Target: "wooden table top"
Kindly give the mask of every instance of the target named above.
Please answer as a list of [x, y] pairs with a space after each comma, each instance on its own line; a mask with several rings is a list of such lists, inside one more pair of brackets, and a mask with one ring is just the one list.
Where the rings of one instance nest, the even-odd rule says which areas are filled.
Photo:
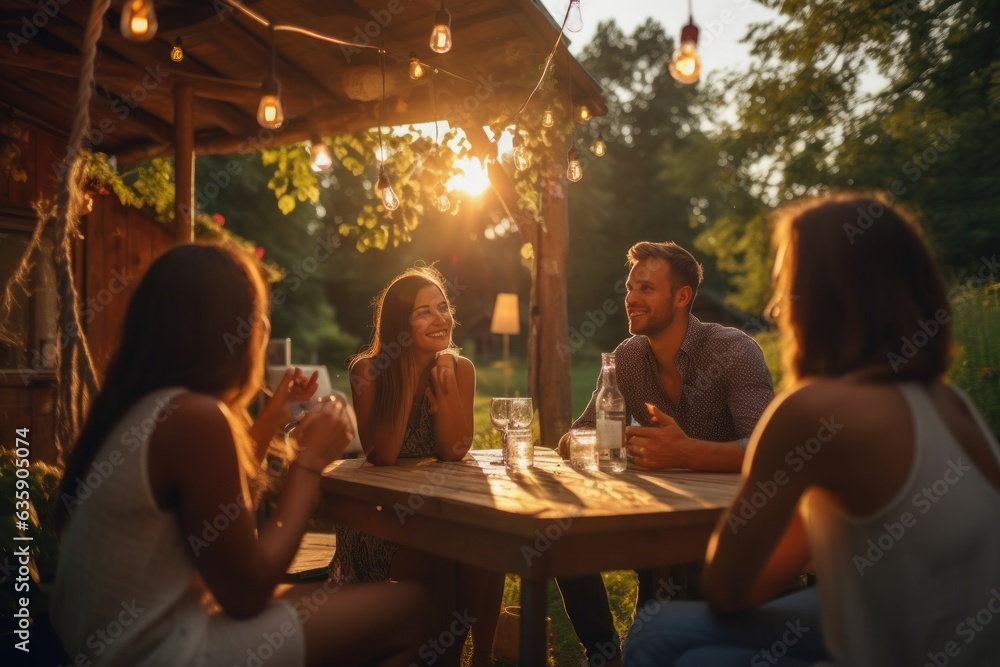
[[[499, 570], [536, 575], [577, 574], [615, 567], [639, 567], [700, 560], [715, 522], [734, 497], [739, 483], [739, 474], [680, 471], [645, 471], [634, 467], [622, 474], [582, 473], [570, 467], [552, 449], [535, 448], [535, 466], [522, 473], [508, 473], [499, 462], [500, 450], [475, 450], [459, 462], [443, 462], [432, 458], [402, 459], [394, 466], [374, 466], [361, 459], [338, 461], [324, 473], [324, 513], [326, 518], [405, 544], [426, 549]], [[581, 559], [579, 549], [595, 552]]]

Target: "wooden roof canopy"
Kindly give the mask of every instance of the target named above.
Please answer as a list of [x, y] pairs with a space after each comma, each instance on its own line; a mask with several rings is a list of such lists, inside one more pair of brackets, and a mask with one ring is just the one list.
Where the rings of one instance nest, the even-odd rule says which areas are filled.
[[[386, 57], [385, 102], [377, 50], [349, 48], [283, 30], [275, 33], [276, 65], [286, 121], [272, 141], [283, 144], [382, 126], [435, 120], [434, 88], [438, 119], [452, 120], [458, 108], [463, 123], [482, 126], [519, 108], [541, 72], [540, 67], [558, 36], [559, 24], [537, 0], [452, 0], [446, 4], [452, 18], [453, 47], [448, 54], [434, 54], [427, 43], [440, 0], [248, 0], [242, 4], [271, 22], [297, 25], [354, 42], [369, 42], [405, 59], [413, 51], [421, 61], [455, 74], [409, 79], [407, 62]], [[174, 141], [174, 87], [189, 86], [194, 92], [194, 152], [221, 153], [252, 149], [262, 130], [255, 119], [270, 56], [270, 29], [229, 6], [222, 0], [154, 0], [160, 28], [152, 42], [135, 43], [122, 36], [118, 27], [121, 3], [115, 0], [106, 16], [95, 69], [96, 88], [91, 109], [91, 126], [101, 131], [93, 148], [117, 156], [120, 164], [171, 154]], [[34, 0], [14, 0], [0, 10], [2, 30], [27, 37], [26, 42], [0, 50], [0, 99], [14, 106], [17, 112], [64, 136], [69, 125], [81, 65], [79, 52], [91, 4], [85, 0], [51, 0], [59, 13], [34, 22], [39, 31], [32, 36], [24, 21], [41, 10]], [[607, 113], [599, 84], [566, 51], [565, 35], [554, 59], [562, 102], [568, 101], [567, 69], [575, 105], [586, 104], [595, 117]], [[184, 60], [174, 63], [168, 55], [177, 38], [183, 39]], [[528, 110], [540, 114], [547, 102], [537, 94]]]

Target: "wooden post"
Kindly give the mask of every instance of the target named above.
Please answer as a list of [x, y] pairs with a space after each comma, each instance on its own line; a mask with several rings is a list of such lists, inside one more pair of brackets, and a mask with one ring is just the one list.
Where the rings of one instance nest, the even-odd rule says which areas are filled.
[[532, 302], [530, 306], [531, 330], [535, 343], [530, 362], [536, 364], [535, 372], [529, 371], [530, 388], [539, 410], [542, 445], [556, 449], [560, 437], [568, 430], [572, 420], [571, 410], [567, 299], [566, 269], [569, 243], [567, 198], [543, 197], [542, 214], [546, 228], [535, 235], [534, 250]]
[[180, 85], [174, 88], [175, 205], [175, 218], [177, 243], [186, 243], [194, 241], [194, 89], [190, 86]]

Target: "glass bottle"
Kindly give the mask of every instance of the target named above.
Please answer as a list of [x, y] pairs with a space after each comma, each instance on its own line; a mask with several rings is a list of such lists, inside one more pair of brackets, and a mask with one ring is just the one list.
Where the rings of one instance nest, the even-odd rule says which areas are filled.
[[615, 359], [614, 353], [602, 353], [602, 375], [601, 388], [596, 398], [598, 467], [603, 472], [621, 472], [627, 469], [627, 459], [625, 445], [625, 401], [617, 385]]

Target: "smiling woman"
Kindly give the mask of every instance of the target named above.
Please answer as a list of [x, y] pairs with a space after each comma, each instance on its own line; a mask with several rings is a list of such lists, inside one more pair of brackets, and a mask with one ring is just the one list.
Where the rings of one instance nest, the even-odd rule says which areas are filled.
[[[442, 460], [461, 460], [470, 448], [474, 432], [473, 403], [475, 392], [475, 369], [471, 361], [459, 355], [451, 340], [455, 321], [443, 277], [433, 267], [413, 268], [393, 279], [376, 300], [372, 340], [368, 348], [352, 360], [350, 368], [351, 388], [358, 421], [358, 431], [368, 462], [379, 466], [394, 465], [400, 457], [436, 457]], [[502, 591], [503, 576], [490, 577], [483, 571], [387, 541], [361, 531], [339, 526], [337, 533], [337, 549], [331, 565], [331, 577], [339, 583], [365, 583], [391, 580], [418, 582], [437, 592], [436, 620], [445, 637], [454, 612], [468, 609], [477, 620], [472, 627], [474, 650], [481, 662], [489, 659]], [[463, 628], [442, 658], [443, 665], [457, 665], [468, 627]]]

